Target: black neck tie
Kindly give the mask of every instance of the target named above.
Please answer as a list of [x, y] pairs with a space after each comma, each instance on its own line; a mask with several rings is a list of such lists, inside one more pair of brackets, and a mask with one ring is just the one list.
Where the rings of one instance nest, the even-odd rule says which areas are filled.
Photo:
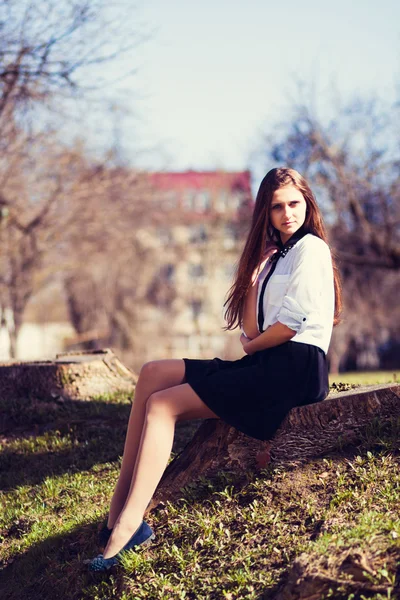
[[263, 282], [262, 287], [259, 298], [258, 309], [258, 328], [261, 334], [263, 331], [264, 316], [263, 303], [264, 295], [266, 286], [276, 268], [277, 263], [280, 258], [285, 256], [290, 249], [294, 247], [297, 242], [307, 233], [302, 227], [286, 242], [285, 246], [281, 244], [281, 249], [271, 256], [269, 260], [272, 264], [270, 269], [268, 273]]

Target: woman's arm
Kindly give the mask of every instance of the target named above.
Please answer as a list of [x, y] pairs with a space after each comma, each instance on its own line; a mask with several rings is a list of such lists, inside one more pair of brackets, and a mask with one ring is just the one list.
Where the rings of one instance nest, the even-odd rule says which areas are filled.
[[247, 343], [243, 344], [243, 348], [246, 353], [251, 355], [257, 351], [263, 350], [272, 347], [277, 346], [289, 341], [296, 335], [296, 332], [278, 321], [269, 327], [262, 333]]
[[243, 316], [242, 329], [248, 338], [253, 339], [260, 335], [257, 324], [257, 307], [258, 283], [264, 272], [267, 263], [268, 257], [262, 261], [262, 263], [254, 270], [251, 281], [251, 286], [246, 295]]
[[286, 292], [283, 298], [281, 307], [277, 315], [277, 321], [256, 338], [243, 345], [244, 351], [249, 354], [290, 341], [297, 334], [301, 334], [307, 327], [310, 322], [317, 324], [321, 327], [324, 319], [333, 320], [334, 300], [333, 274], [331, 256], [328, 245], [320, 239], [312, 236], [298, 251]]
[[250, 288], [246, 295], [243, 316], [242, 328], [248, 338], [253, 339], [259, 335], [256, 319], [256, 308], [258, 285], [258, 278], [252, 283]]

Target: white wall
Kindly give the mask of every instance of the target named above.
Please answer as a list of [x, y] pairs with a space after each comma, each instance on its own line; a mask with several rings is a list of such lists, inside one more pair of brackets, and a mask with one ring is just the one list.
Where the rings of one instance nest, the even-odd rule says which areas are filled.
[[[75, 331], [71, 324], [67, 323], [50, 323], [46, 324], [24, 323], [21, 328], [17, 343], [17, 359], [24, 360], [53, 359], [58, 352], [64, 351], [64, 338], [75, 336]], [[9, 336], [7, 331], [4, 327], [0, 329], [0, 360], [10, 360], [9, 345]]]

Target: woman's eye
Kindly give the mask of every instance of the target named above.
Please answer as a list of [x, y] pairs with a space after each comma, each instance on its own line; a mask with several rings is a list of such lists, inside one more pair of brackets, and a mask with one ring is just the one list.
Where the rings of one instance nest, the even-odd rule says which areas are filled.
[[272, 208], [272, 210], [275, 210], [280, 208], [280, 205], [273, 205]]

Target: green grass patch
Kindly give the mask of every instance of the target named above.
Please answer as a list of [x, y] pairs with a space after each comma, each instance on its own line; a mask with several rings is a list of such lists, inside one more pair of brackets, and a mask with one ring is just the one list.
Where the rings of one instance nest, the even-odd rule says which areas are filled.
[[369, 372], [350, 372], [332, 375], [329, 376], [329, 380], [331, 385], [334, 383], [338, 384], [339, 383], [363, 385], [369, 385], [385, 383], [400, 382], [400, 371], [392, 372], [394, 371], [373, 371]]
[[[3, 435], [0, 459], [1, 484], [0, 543], [0, 587], [2, 600], [95, 599], [259, 599], [272, 600], [287, 583], [294, 561], [303, 556], [321, 580], [328, 579], [332, 583], [315, 598], [390, 600], [397, 597], [400, 560], [400, 422], [396, 420], [384, 427], [374, 422], [357, 447], [296, 467], [279, 468], [269, 467], [258, 474], [248, 474], [245, 484], [226, 471], [212, 480], [203, 478], [186, 488], [178, 501], [160, 506], [147, 517], [157, 536], [152, 546], [125, 554], [122, 566], [110, 574], [94, 576], [87, 572], [83, 561], [98, 554], [97, 531], [106, 516], [110, 499], [118, 474], [130, 404], [129, 399], [121, 397], [78, 403], [47, 403], [47, 410], [32, 401], [17, 412], [15, 402], [3, 403], [8, 421], [15, 420], [14, 435]], [[199, 425], [200, 421], [177, 424], [173, 455], [180, 451]], [[357, 559], [361, 565], [357, 574]]]

